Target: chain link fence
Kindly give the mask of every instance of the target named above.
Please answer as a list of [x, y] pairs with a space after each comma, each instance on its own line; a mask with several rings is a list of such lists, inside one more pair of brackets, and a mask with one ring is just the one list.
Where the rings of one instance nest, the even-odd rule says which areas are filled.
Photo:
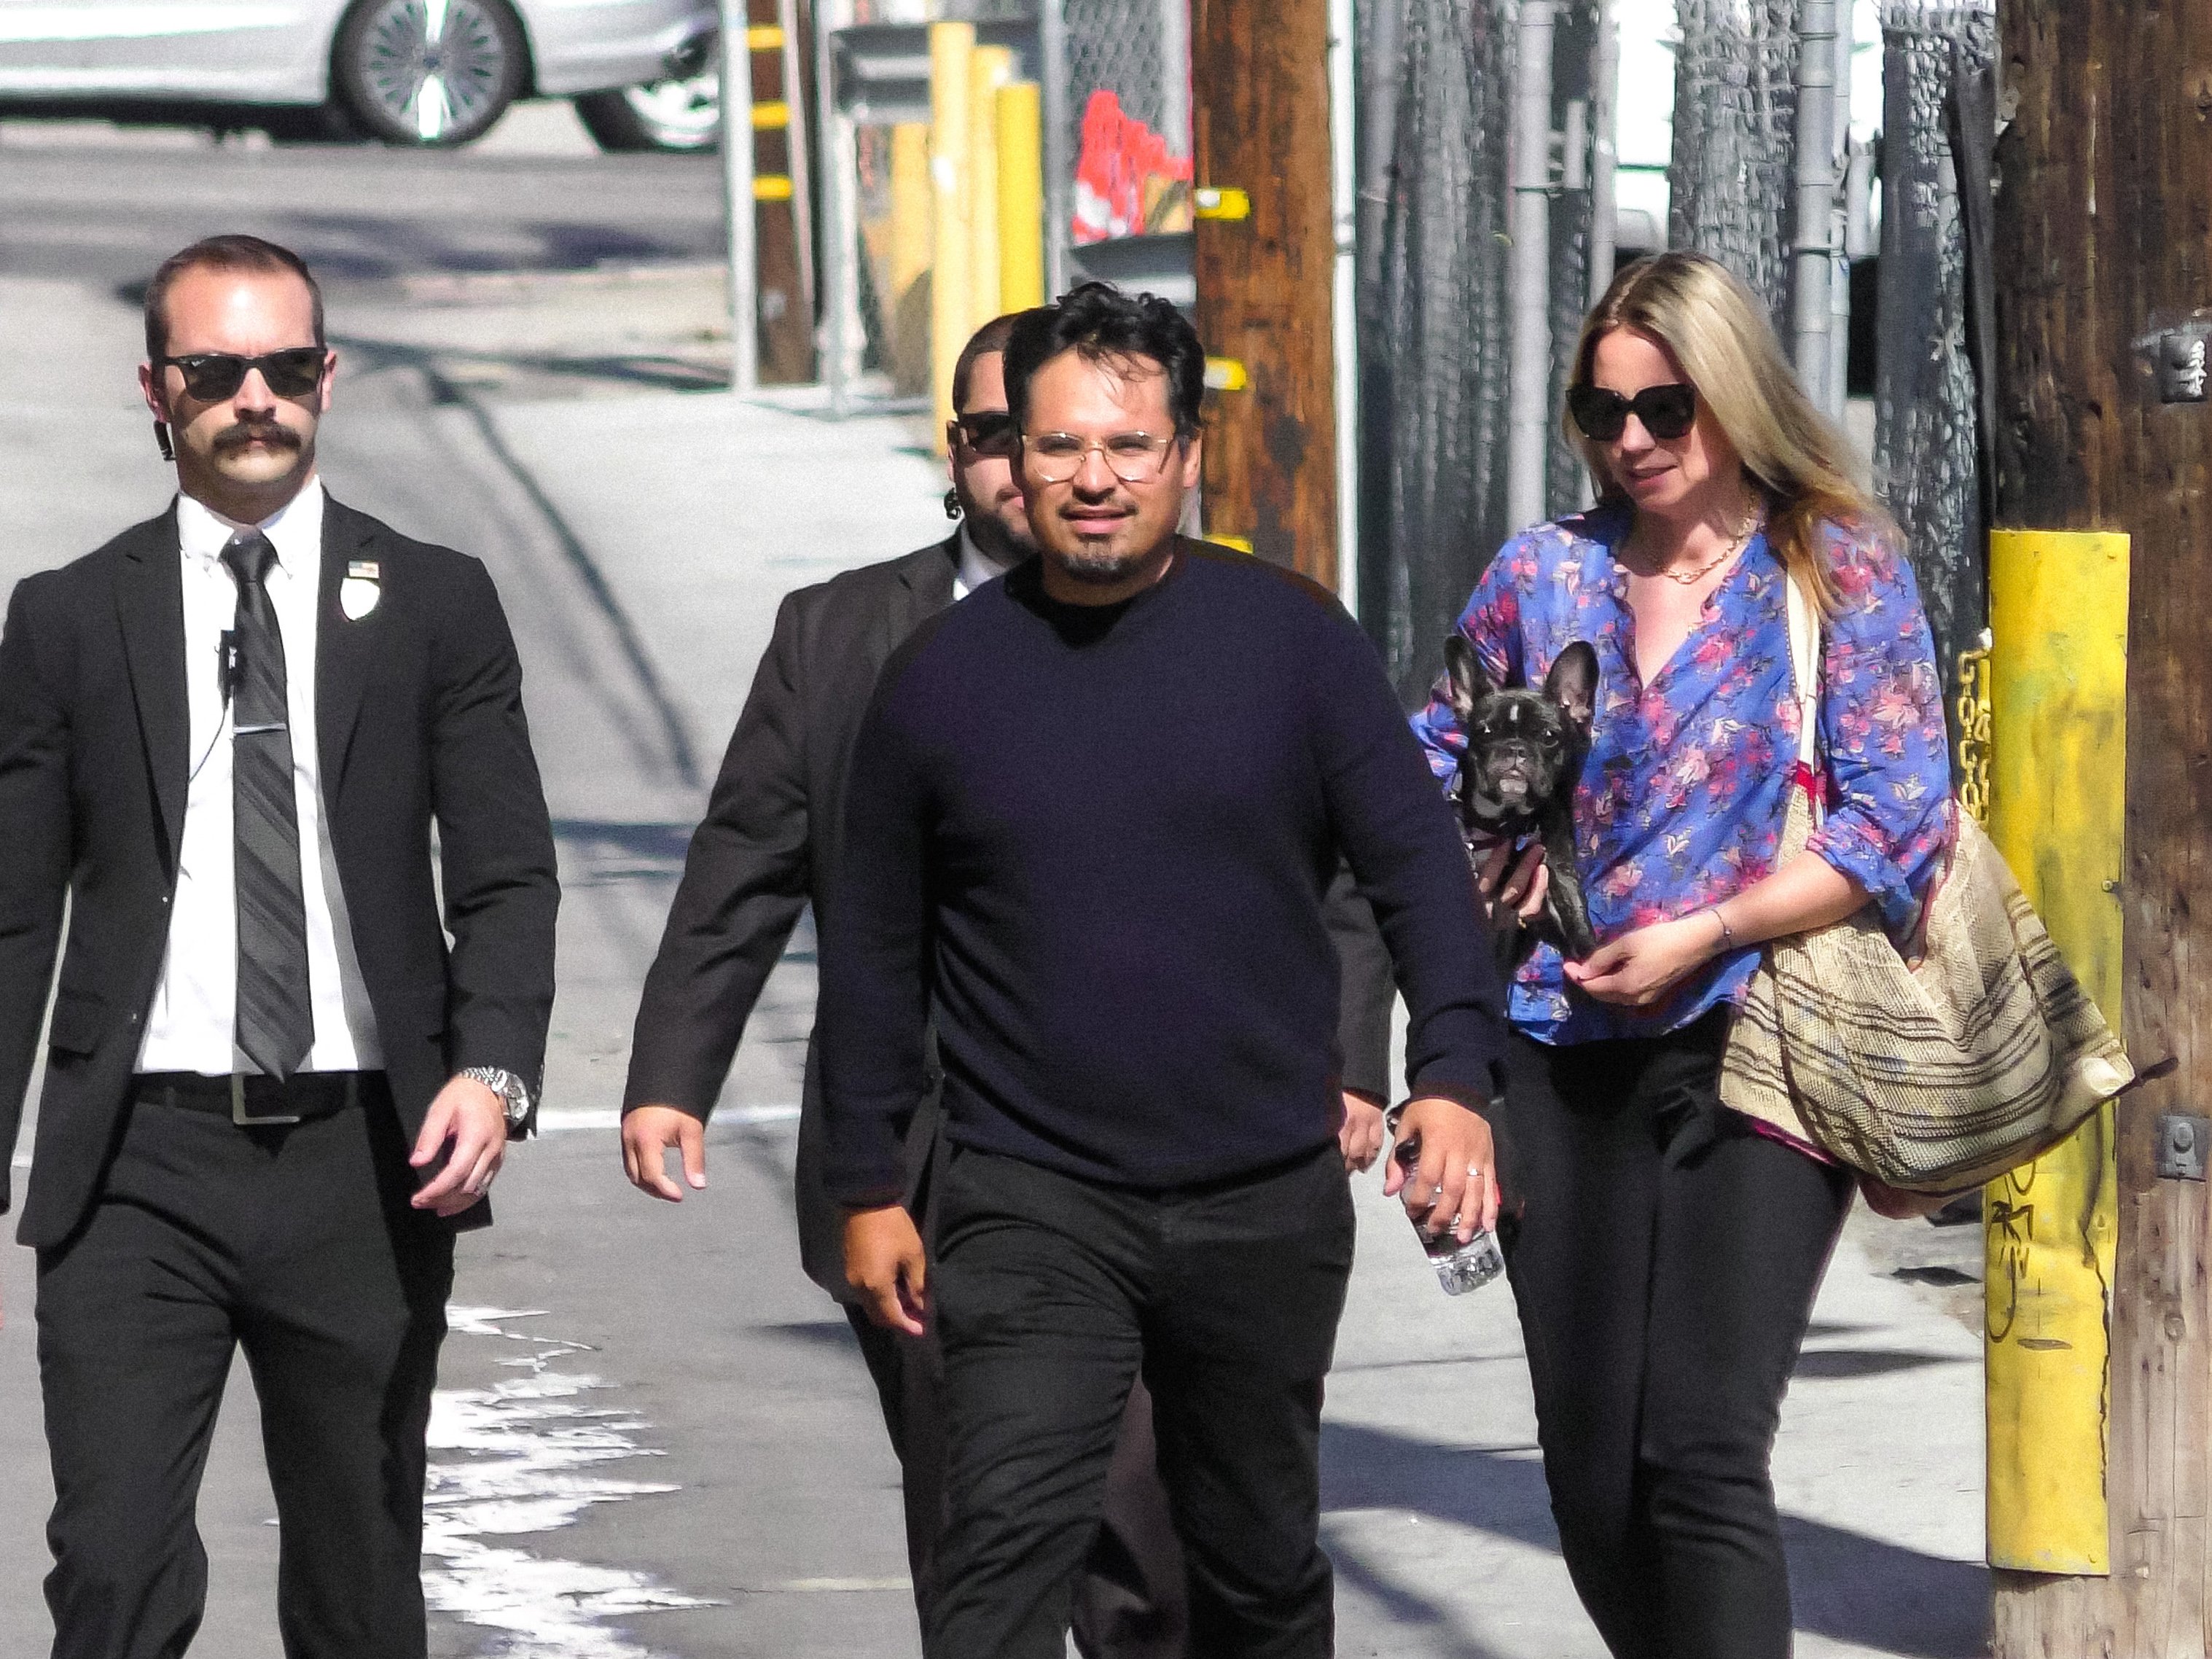
[[[1356, 15], [1361, 73], [1358, 134], [1360, 547], [1361, 611], [1403, 699], [1423, 697], [1441, 666], [1442, 644], [1487, 563], [1518, 525], [1508, 522], [1505, 495], [1509, 380], [1510, 148], [1519, 8], [1515, 0], [1361, 0]], [[1592, 299], [1593, 198], [1588, 143], [1602, 9], [1597, 0], [1565, 0], [1554, 15], [1549, 318], [1553, 368], [1548, 408], [1560, 407], [1582, 319]], [[1554, 430], [1546, 453], [1547, 512], [1564, 514], [1589, 500], [1588, 480], [1573, 448]]]
[[1064, 20], [1071, 155], [1079, 154], [1083, 116], [1093, 92], [1106, 91], [1115, 95], [1124, 113], [1156, 131], [1177, 156], [1190, 155], [1188, 0], [1059, 0]]
[[1359, 586], [1365, 620], [1403, 700], [1418, 701], [1439, 668], [1443, 641], [1504, 534], [1507, 156], [1516, 9], [1514, 0], [1364, 0], [1358, 17], [1362, 44], [1386, 42], [1391, 68], [1370, 82], [1370, 99], [1388, 99], [1387, 116], [1370, 109], [1363, 137], [1374, 150], [1363, 168], [1376, 242], [1361, 270], [1361, 523]]
[[1680, 31], [1670, 167], [1669, 246], [1701, 252], [1719, 259], [1767, 301], [1778, 334], [1788, 339], [1790, 265], [1790, 227], [1795, 158], [1798, 8], [1796, 0], [1677, 0]]
[[[1986, 625], [1987, 601], [1978, 386], [1967, 281], [1968, 239], [1954, 143], [1961, 77], [1986, 74], [1993, 64], [1995, 21], [1991, 6], [1945, 0], [1890, 0], [1882, 13], [1885, 97], [1882, 155], [1883, 212], [1879, 287], [1875, 483], [1903, 530], [1936, 639], [1938, 662], [1948, 672]], [[1984, 130], [1976, 140], [1986, 146], [1994, 136]], [[1987, 178], [1970, 160], [1967, 173]]]

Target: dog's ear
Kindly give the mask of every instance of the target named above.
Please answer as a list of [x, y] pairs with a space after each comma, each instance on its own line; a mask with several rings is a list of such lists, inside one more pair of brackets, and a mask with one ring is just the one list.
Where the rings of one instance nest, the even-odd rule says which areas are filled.
[[1464, 727], [1478, 702], [1495, 690], [1481, 669], [1476, 651], [1465, 636], [1455, 630], [1445, 641], [1444, 653], [1448, 672], [1449, 703]]
[[1547, 697], [1562, 708], [1579, 732], [1587, 737], [1593, 722], [1599, 672], [1595, 648], [1587, 641], [1575, 641], [1565, 647], [1551, 665], [1543, 684]]

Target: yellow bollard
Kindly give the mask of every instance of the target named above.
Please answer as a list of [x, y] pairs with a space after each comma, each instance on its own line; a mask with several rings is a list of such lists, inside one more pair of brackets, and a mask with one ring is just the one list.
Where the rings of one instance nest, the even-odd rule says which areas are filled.
[[928, 125], [908, 122], [892, 128], [888, 261], [891, 367], [895, 382], [902, 395], [926, 393], [932, 385], [930, 350], [932, 289], [928, 279], [933, 255], [934, 207], [930, 171]]
[[969, 201], [970, 329], [979, 327], [1000, 312], [1000, 248], [996, 195], [998, 167], [997, 92], [1013, 76], [1015, 58], [1011, 49], [984, 46], [974, 51], [970, 75], [970, 142], [963, 186]]
[[[2111, 778], [2124, 750], [2129, 538], [2126, 535], [2013, 531], [1990, 536], [1990, 832], [2072, 968], [2115, 1028], [2121, 1020], [2123, 788], [2084, 787], [2087, 778]], [[2109, 1367], [2107, 1297], [2114, 1270], [2118, 1216], [2112, 1108], [2109, 1103], [2069, 1141], [1984, 1189], [1988, 1560], [1999, 1568], [2071, 1576], [2110, 1572], [2105, 1472]]]
[[971, 23], [941, 21], [930, 27], [932, 124], [930, 167], [934, 204], [931, 331], [931, 363], [936, 414], [933, 442], [942, 453], [945, 428], [951, 417], [951, 379], [957, 356], [972, 329], [969, 214], [972, 200], [966, 154], [972, 139], [970, 103], [975, 32]]
[[1000, 307], [1011, 313], [1045, 303], [1041, 91], [1036, 82], [1018, 82], [1000, 87], [997, 93], [997, 209], [1000, 250]]

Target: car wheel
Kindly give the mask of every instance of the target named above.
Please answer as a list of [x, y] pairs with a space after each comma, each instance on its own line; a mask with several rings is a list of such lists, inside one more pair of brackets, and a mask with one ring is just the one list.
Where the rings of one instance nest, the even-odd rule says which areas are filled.
[[490, 128], [524, 88], [526, 47], [519, 23], [503, 0], [361, 0], [345, 17], [334, 46], [333, 79], [338, 95], [368, 130], [390, 143], [444, 147], [466, 143]]
[[580, 119], [603, 151], [698, 152], [718, 148], [720, 131], [719, 75], [710, 72], [686, 78], [668, 80], [579, 96], [573, 100]]

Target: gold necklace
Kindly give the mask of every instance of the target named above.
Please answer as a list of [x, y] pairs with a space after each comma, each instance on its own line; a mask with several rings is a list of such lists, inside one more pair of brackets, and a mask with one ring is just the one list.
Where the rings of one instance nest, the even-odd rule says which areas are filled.
[[1688, 574], [1680, 574], [1669, 568], [1661, 568], [1652, 574], [1685, 587], [1694, 586], [1715, 569], [1743, 550], [1763, 521], [1763, 513], [1755, 507], [1745, 519], [1735, 538], [1714, 557]]

